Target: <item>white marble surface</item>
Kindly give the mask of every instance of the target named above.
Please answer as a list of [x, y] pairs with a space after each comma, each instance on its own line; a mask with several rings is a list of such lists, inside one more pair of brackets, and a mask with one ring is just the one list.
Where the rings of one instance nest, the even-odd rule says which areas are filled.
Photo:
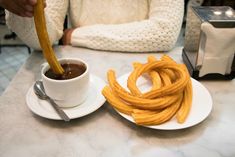
[[[201, 123], [193, 127], [186, 129], [174, 131], [168, 131], [154, 130], [137, 126], [129, 122], [116, 113], [108, 104], [104, 104], [99, 110], [85, 117], [73, 120], [68, 123], [45, 119], [33, 114], [27, 107], [25, 97], [28, 90], [35, 80], [39, 79], [40, 64], [44, 62], [42, 54], [34, 52], [29, 58], [19, 71], [6, 90], [0, 98], [0, 157], [42, 157], [50, 157], [54, 156], [59, 157], [89, 157], [93, 156], [106, 157], [127, 157], [131, 156], [140, 157], [153, 157], [157, 156], [166, 157], [196, 157], [200, 156], [211, 157], [234, 157], [235, 155], [235, 92], [235, 80], [229, 81], [200, 81], [211, 93], [213, 100], [213, 110], [207, 119]], [[96, 51], [69, 47], [61, 47], [56, 49], [58, 57], [78, 57], [88, 62], [90, 65], [92, 73], [106, 80], [106, 71], [111, 68], [115, 69], [118, 76], [130, 71], [132, 61], [144, 61], [149, 54], [125, 53], [120, 53]], [[177, 48], [167, 54], [174, 58], [177, 62], [182, 62], [181, 52], [181, 48]], [[163, 55], [160, 53], [151, 53], [157, 57]]]

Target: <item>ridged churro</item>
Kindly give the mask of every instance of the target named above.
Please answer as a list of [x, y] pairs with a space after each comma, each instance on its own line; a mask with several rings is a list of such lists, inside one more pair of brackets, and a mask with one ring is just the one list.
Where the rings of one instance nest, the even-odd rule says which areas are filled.
[[[173, 59], [166, 55], [163, 55], [159, 61], [153, 56], [149, 56], [146, 63], [143, 64], [138, 62], [134, 62], [133, 65], [134, 70], [132, 71], [127, 80], [127, 86], [128, 90], [121, 86], [116, 79], [115, 72], [114, 70], [110, 70], [107, 72], [108, 84], [103, 90], [102, 93], [110, 104], [117, 110], [132, 117], [136, 124], [141, 125], [155, 125], [163, 123], [170, 120], [172, 117], [176, 116], [178, 123], [184, 123], [190, 111], [192, 102], [192, 86], [189, 74], [184, 64], [177, 64]], [[146, 78], [149, 78], [152, 83], [152, 88], [148, 91], [144, 93], [138, 89], [136, 82], [139, 77], [144, 74], [150, 76]]]

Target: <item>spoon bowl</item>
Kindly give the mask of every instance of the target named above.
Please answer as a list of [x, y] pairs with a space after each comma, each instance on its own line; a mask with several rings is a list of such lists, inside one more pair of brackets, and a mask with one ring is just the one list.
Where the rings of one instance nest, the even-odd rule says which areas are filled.
[[70, 121], [70, 119], [65, 113], [54, 101], [54, 100], [49, 97], [46, 93], [44, 89], [44, 87], [42, 81], [36, 81], [34, 85], [34, 92], [37, 96], [40, 99], [49, 101], [52, 105], [53, 107], [61, 118], [65, 121]]
[[41, 99], [46, 100], [47, 99], [47, 95], [46, 94], [43, 86], [42, 81], [36, 81], [34, 85], [34, 91], [37, 96]]

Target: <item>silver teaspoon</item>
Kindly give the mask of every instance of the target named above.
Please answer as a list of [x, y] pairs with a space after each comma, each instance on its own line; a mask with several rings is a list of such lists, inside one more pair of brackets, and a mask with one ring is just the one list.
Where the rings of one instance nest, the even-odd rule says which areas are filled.
[[56, 111], [59, 115], [64, 121], [70, 121], [70, 119], [62, 109], [55, 103], [53, 99], [52, 99], [47, 95], [46, 95], [42, 81], [36, 81], [34, 85], [34, 91], [37, 96], [38, 96], [38, 98], [45, 100], [46, 100], [51, 103], [51, 104]]

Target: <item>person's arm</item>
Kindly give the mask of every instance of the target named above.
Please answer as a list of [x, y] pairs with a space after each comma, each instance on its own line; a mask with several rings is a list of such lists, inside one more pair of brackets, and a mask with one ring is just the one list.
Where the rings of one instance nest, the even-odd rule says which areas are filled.
[[[47, 4], [45, 10], [47, 29], [51, 43], [53, 43], [60, 39], [63, 34], [63, 26], [68, 6], [68, 0], [47, 0], [46, 2]], [[34, 23], [34, 19], [33, 18], [29, 18], [21, 17], [17, 15], [10, 12], [6, 11], [6, 22], [9, 28], [10, 29], [17, 34], [18, 37], [26, 44], [30, 47], [31, 47], [38, 50], [41, 49], [38, 39]]]
[[86, 47], [94, 49], [116, 51], [140, 52], [153, 51], [167, 51], [173, 48], [177, 40], [180, 31], [183, 18], [184, 6], [184, 0], [152, 0], [150, 4], [149, 19], [141, 21], [123, 24], [107, 25], [96, 25], [81, 27], [76, 28], [72, 33], [71, 41], [71, 45], [76, 46]]

